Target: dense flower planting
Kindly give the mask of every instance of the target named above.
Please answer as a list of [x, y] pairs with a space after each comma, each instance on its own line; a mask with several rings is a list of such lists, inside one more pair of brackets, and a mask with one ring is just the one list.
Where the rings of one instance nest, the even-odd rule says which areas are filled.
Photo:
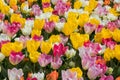
[[0, 80], [120, 80], [120, 21], [119, 17], [120, 13], [120, 0], [0, 0]]

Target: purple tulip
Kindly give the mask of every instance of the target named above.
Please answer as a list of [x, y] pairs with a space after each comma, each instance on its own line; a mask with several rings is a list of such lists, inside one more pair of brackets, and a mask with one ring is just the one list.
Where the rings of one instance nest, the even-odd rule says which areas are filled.
[[62, 61], [60, 57], [54, 57], [51, 62], [51, 66], [53, 69], [57, 69], [62, 65]]
[[43, 54], [41, 54], [38, 60], [39, 64], [40, 64], [40, 66], [44, 67], [48, 65], [50, 62], [51, 64], [52, 56], [51, 55]]

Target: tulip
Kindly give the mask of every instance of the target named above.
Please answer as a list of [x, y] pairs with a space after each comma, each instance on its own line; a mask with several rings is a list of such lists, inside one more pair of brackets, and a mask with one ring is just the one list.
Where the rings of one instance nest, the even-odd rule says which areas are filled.
[[48, 33], [50, 33], [54, 30], [55, 24], [53, 21], [48, 21], [50, 22], [46, 21], [44, 26], [44, 30]]
[[58, 44], [59, 45], [56, 44], [54, 45], [53, 50], [53, 54], [56, 58], [57, 55], [59, 57], [65, 54], [65, 53], [68, 48], [69, 47], [65, 47], [62, 43]]
[[113, 76], [111, 75], [105, 76], [107, 75], [103, 75], [99, 80], [114, 80]]
[[21, 25], [19, 22], [14, 22], [10, 25], [7, 25], [6, 28], [7, 34], [11, 37], [15, 35], [20, 29]]
[[16, 65], [20, 63], [23, 59], [25, 56], [21, 53], [23, 52], [16, 52], [12, 51], [9, 57], [9, 60], [12, 65]]
[[14, 68], [12, 69], [8, 69], [8, 76], [9, 80], [20, 80], [23, 75], [23, 73], [22, 69], [18, 69]]
[[57, 69], [62, 65], [62, 61], [60, 57], [54, 57], [51, 62], [51, 66], [53, 69]]
[[45, 54], [41, 54], [39, 58], [38, 57], [38, 61], [40, 65], [40, 66], [44, 67], [48, 65], [51, 61], [52, 60], [52, 56], [50, 55]]
[[32, 6], [32, 11], [35, 16], [39, 16], [41, 13], [41, 11], [39, 5], [35, 4]]
[[[87, 74], [89, 79], [92, 80], [94, 80], [95, 79], [103, 73], [103, 69], [100, 68], [100, 66], [92, 65], [94, 66], [91, 66], [88, 70]], [[94, 75], [93, 76], [93, 74], [94, 74]]]
[[4, 56], [1, 52], [0, 55], [0, 62], [4, 60], [5, 56], [5, 54]]
[[37, 78], [37, 80], [44, 80], [44, 73], [37, 72], [39, 73], [34, 73], [32, 74], [32, 78]]
[[54, 71], [52, 72], [46, 76], [47, 80], [57, 80], [58, 78], [58, 72], [56, 71]]
[[65, 70], [67, 71], [62, 70], [62, 80], [78, 80], [77, 77], [77, 73], [76, 72], [72, 72], [69, 70]]
[[85, 33], [90, 34], [95, 30], [96, 26], [90, 23], [86, 23], [84, 26]]

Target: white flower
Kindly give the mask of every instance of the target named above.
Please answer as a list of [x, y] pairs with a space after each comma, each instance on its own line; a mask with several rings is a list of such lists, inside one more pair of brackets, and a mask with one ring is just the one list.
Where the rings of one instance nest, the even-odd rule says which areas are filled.
[[[31, 9], [29, 9], [29, 5], [27, 1], [21, 4], [24, 6], [21, 7], [21, 8], [24, 13], [27, 13], [31, 11]], [[24, 4], [25, 5], [23, 5], [23, 4]]]
[[106, 48], [106, 46], [104, 45], [100, 45], [100, 46], [102, 49], [97, 53], [102, 54], [103, 54]]
[[117, 19], [117, 16], [113, 15], [115, 14], [108, 13], [107, 16], [108, 20], [111, 20], [112, 21]]
[[0, 62], [4, 60], [5, 56], [5, 54], [4, 56], [1, 52], [0, 55]]
[[118, 5], [116, 9], [116, 11], [120, 12], [120, 5]]
[[58, 22], [60, 23], [55, 23], [55, 29], [59, 31], [60, 32], [64, 26], [64, 23]]
[[10, 39], [8, 35], [4, 34], [0, 34], [0, 41], [8, 41], [6, 40], [10, 41]]
[[114, 3], [120, 3], [120, 0], [114, 0]]
[[25, 23], [25, 24], [24, 28], [21, 29], [23, 34], [27, 36], [31, 34], [32, 28], [34, 24], [34, 21], [32, 20], [27, 20]]
[[104, 4], [103, 0], [98, 0], [98, 3], [102, 5]]
[[21, 80], [19, 79], [23, 76], [23, 72], [22, 69], [18, 69], [14, 68], [12, 69], [8, 69], [8, 76], [9, 80]]
[[67, 50], [65, 53], [65, 55], [68, 57], [66, 58], [70, 58], [74, 56], [75, 56], [76, 52], [74, 49], [69, 49], [71, 50]]
[[34, 20], [28, 20], [25, 22], [25, 26], [31, 27], [32, 28], [34, 24]]
[[44, 73], [43, 72], [41, 73], [40, 72], [32, 74], [32, 78], [34, 78], [34, 77], [38, 79], [36, 80], [44, 80]]
[[21, 29], [23, 34], [27, 36], [31, 34], [32, 28], [27, 26], [25, 26], [25, 27]]
[[0, 32], [2, 30], [4, 26], [4, 22], [2, 21], [0, 21]]
[[36, 19], [47, 19], [51, 17], [52, 13], [51, 12], [47, 12], [45, 13], [41, 13], [41, 15], [39, 16], [35, 16]]
[[61, 0], [66, 3], [68, 0]]
[[9, 13], [12, 14], [13, 14], [14, 10], [10, 8]]
[[89, 5], [89, 0], [80, 0], [78, 1], [82, 2], [82, 7], [84, 7], [88, 5]]

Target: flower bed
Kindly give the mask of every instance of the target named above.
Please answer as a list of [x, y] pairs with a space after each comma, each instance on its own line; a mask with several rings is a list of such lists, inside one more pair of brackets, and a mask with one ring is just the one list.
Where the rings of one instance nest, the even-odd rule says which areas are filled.
[[120, 80], [120, 40], [120, 21], [119, 17], [120, 13], [120, 0], [63, 0], [0, 0], [0, 80]]

